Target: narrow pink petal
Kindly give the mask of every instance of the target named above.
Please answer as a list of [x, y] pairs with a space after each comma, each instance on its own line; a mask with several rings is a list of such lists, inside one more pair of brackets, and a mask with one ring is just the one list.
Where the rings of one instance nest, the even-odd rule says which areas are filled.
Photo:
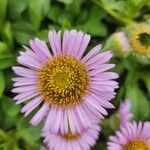
[[62, 50], [65, 55], [66, 53], [68, 42], [69, 31], [67, 30], [64, 31], [63, 40], [63, 45]]
[[[40, 106], [38, 105], [42, 102], [40, 101], [28, 109], [25, 113], [25, 116], [29, 115], [37, 106]], [[36, 97], [39, 98], [40, 100], [40, 97]]]
[[115, 79], [119, 77], [117, 73], [109, 72], [105, 72], [101, 73], [94, 76], [96, 77], [92, 78], [98, 81], [106, 80]]
[[15, 77], [10, 80], [17, 82], [22, 82], [20, 81], [25, 82], [37, 82], [37, 79], [28, 78], [24, 77]]
[[36, 78], [36, 72], [30, 69], [28, 69], [24, 67], [12, 67], [13, 70], [17, 75], [26, 77], [31, 78]]
[[25, 113], [26, 111], [32, 107], [37, 104], [40, 104], [42, 102], [41, 98], [38, 97], [32, 100], [28, 103], [21, 109], [21, 113]]
[[[42, 67], [41, 66], [38, 62], [38, 61], [33, 60], [35, 59], [31, 59], [21, 56], [20, 55], [17, 59], [18, 62], [23, 65], [32, 69], [38, 70]], [[31, 62], [32, 62], [32, 63], [31, 64]]]
[[52, 131], [53, 133], [52, 128], [52, 127], [54, 124], [56, 116], [56, 109], [52, 107], [51, 107], [47, 116], [44, 128], [43, 130], [48, 131]]
[[76, 112], [77, 114], [76, 109], [71, 109], [70, 112], [74, 123], [76, 128], [76, 132], [80, 133], [82, 130], [81, 123], [80, 125], [79, 119], [76, 114]]
[[71, 55], [72, 53], [75, 40], [76, 34], [77, 34], [76, 30], [72, 30], [69, 32], [68, 39], [68, 40], [66, 52], [67, 55]]
[[85, 113], [85, 112], [82, 107], [83, 106], [79, 107], [81, 106], [77, 106], [76, 108], [79, 119], [81, 121], [82, 125], [85, 129], [91, 126], [91, 122], [89, 118]]
[[108, 70], [114, 67], [116, 65], [112, 64], [103, 64], [101, 65], [97, 68], [94, 69], [89, 72], [90, 76], [95, 76], [93, 75], [98, 74]]
[[[98, 122], [102, 119], [104, 118], [102, 114], [96, 109], [93, 107], [91, 107], [91, 104], [85, 102], [85, 106], [87, 107], [87, 111], [88, 110], [92, 113], [94, 113], [90, 115], [94, 115], [97, 119], [96, 121], [98, 121]], [[94, 121], [95, 121], [95, 120], [94, 119]]]
[[45, 42], [41, 40], [40, 40], [37, 38], [35, 38], [35, 42], [36, 44], [39, 48], [39, 50], [40, 48], [43, 53], [43, 55], [46, 55], [44, 56], [48, 58], [48, 59], [52, 57], [52, 56]]
[[70, 129], [72, 133], [75, 133], [75, 124], [73, 119], [72, 114], [70, 109], [68, 109], [68, 121]]
[[27, 92], [32, 90], [36, 90], [36, 86], [34, 85], [30, 86], [32, 85], [28, 86], [26, 86], [14, 88], [12, 91], [14, 93], [22, 93]]
[[64, 111], [62, 110], [61, 125], [60, 128], [60, 132], [61, 134], [65, 134], [64, 125]]
[[68, 117], [67, 110], [64, 110], [64, 127], [65, 133], [68, 133], [69, 128], [68, 127]]
[[22, 47], [27, 51], [23, 53], [20, 53], [22, 56], [31, 58], [38, 61], [38, 62], [42, 62], [43, 61], [39, 56], [39, 55], [32, 51], [32, 50], [25, 46]]
[[38, 95], [39, 94], [35, 91], [31, 91], [23, 93], [17, 95], [17, 96], [14, 97], [14, 100], [17, 100], [16, 104], [19, 104], [25, 101], [34, 97]]
[[103, 92], [107, 91], [105, 92], [113, 92], [114, 90], [114, 88], [109, 86], [101, 85], [97, 84], [93, 82], [91, 82], [90, 87], [94, 89], [98, 89], [99, 91]]
[[54, 129], [55, 132], [58, 133], [60, 128], [61, 123], [61, 119], [63, 114], [61, 109], [57, 109], [56, 113], [57, 115], [58, 116], [54, 119], [56, 119]]
[[61, 44], [60, 37], [60, 33], [57, 34], [55, 30], [54, 31], [50, 31], [48, 35], [49, 37], [49, 39], [50, 45], [55, 56], [56, 55], [61, 53]]
[[85, 34], [80, 45], [80, 47], [78, 53], [76, 57], [79, 58], [81, 58], [87, 47], [90, 41], [91, 36], [87, 34]]
[[61, 54], [62, 53], [61, 42], [61, 34], [60, 30], [57, 34], [55, 30], [54, 29], [53, 33], [53, 37], [54, 35], [53, 39], [57, 52], [57, 54]]
[[19, 81], [21, 82], [17, 82], [12, 85], [15, 87], [20, 86], [33, 85], [34, 85], [38, 82], [32, 81]]
[[35, 40], [30, 40], [30, 42], [29, 43], [34, 52], [44, 61], [48, 60], [47, 59], [47, 57], [46, 57], [41, 49], [40, 45], [38, 43], [36, 38], [36, 40], [34, 39]]
[[91, 69], [96, 66], [97, 66], [97, 63], [99, 65], [105, 63], [109, 60], [110, 60], [111, 56], [112, 58], [112, 53], [110, 51], [106, 51], [106, 52], [101, 53], [95, 56], [85, 63], [89, 66], [90, 70]]
[[85, 56], [82, 60], [82, 61], [86, 62], [93, 57], [98, 54], [102, 46], [103, 45], [99, 45], [95, 46], [92, 50], [91, 48], [90, 52], [86, 55]]
[[100, 105], [106, 108], [114, 108], [114, 107], [109, 101], [101, 99], [98, 95], [99, 94], [94, 93], [90, 93], [90, 96], [95, 99], [100, 103]]
[[79, 50], [82, 40], [84, 33], [80, 31], [76, 33], [73, 47], [71, 52], [72, 56], [76, 57], [78, 54]]
[[105, 115], [107, 115], [108, 114], [106, 110], [100, 105], [99, 104], [99, 103], [95, 101], [96, 100], [91, 97], [92, 96], [87, 95], [89, 96], [86, 98], [86, 103], [88, 103], [92, 106], [90, 107], [93, 107], [100, 112]]
[[49, 105], [46, 103], [43, 104], [43, 105], [39, 110], [32, 118], [30, 121], [31, 124], [35, 126], [38, 125], [45, 116], [47, 112], [49, 109]]
[[114, 89], [114, 88], [118, 88], [119, 87], [117, 82], [113, 81], [103, 81], [105, 82], [99, 81], [91, 81], [91, 84], [95, 85], [100, 86], [106, 87]]

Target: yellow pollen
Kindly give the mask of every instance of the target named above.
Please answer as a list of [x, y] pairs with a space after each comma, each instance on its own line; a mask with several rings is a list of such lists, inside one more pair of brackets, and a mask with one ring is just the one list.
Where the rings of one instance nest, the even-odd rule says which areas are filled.
[[129, 142], [125, 145], [123, 146], [123, 150], [150, 150], [150, 145], [146, 142], [142, 140], [138, 139], [134, 140], [133, 140]]
[[61, 135], [62, 138], [66, 140], [72, 140], [77, 139], [81, 136], [80, 135], [79, 133], [71, 134], [73, 133], [69, 133], [67, 134]]
[[54, 57], [47, 62], [47, 63], [43, 65], [42, 69], [38, 72], [38, 84], [37, 86], [40, 93], [44, 101], [48, 102], [51, 105], [58, 107], [68, 107], [73, 106], [82, 101], [83, 101], [83, 97], [87, 92], [88, 91], [89, 77], [87, 69], [85, 65], [80, 61], [70, 56], [61, 55], [57, 57]]

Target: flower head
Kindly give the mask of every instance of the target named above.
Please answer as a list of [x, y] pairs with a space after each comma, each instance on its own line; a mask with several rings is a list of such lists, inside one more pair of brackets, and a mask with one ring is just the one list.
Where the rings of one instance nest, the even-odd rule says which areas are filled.
[[27, 104], [22, 108], [21, 112], [26, 114], [25, 116], [29, 114], [33, 109], [37, 108], [38, 110], [29, 123], [36, 125], [45, 117], [45, 121], [44, 130], [45, 130], [57, 133], [60, 131], [62, 134], [67, 133], [70, 129], [71, 133], [80, 132], [85, 129], [91, 127], [91, 122], [90, 115], [98, 120], [102, 119], [104, 115], [108, 115], [106, 109], [115, 107], [110, 103], [110, 99], [114, 98], [115, 94], [114, 90], [118, 87], [118, 83], [113, 80], [119, 76], [115, 73], [107, 71], [115, 66], [112, 64], [107, 63], [113, 55], [110, 51], [99, 53], [101, 45], [95, 46], [86, 56], [84, 53], [90, 41], [90, 35], [85, 34], [82, 32], [78, 32], [75, 30], [70, 30], [72, 31], [65, 30], [63, 36], [61, 43], [61, 32], [51, 31], [49, 33], [49, 39], [51, 48], [51, 52], [48, 48], [45, 42], [38, 39], [31, 40], [29, 44], [31, 48], [24, 46], [26, 52], [20, 52], [20, 55], [17, 59], [22, 66], [13, 67], [14, 72], [19, 76], [12, 79], [15, 83], [12, 92], [19, 94], [13, 98], [19, 104], [28, 100]]
[[150, 55], [150, 25], [146, 24], [136, 24], [138, 25], [133, 25], [130, 27], [129, 28], [129, 39], [131, 46], [133, 50], [136, 54], [139, 54], [144, 56], [147, 55], [147, 56]]
[[150, 131], [149, 133], [150, 127], [150, 123], [148, 122], [144, 122], [146, 123], [138, 122], [140, 123], [132, 122], [134, 123], [130, 123], [125, 127], [121, 127], [119, 131], [116, 132], [116, 135], [112, 136], [109, 138], [109, 142], [107, 144], [107, 149], [110, 150], [150, 150]]
[[123, 32], [117, 32], [113, 34], [108, 38], [108, 39], [104, 48], [105, 49], [109, 49], [111, 48], [114, 52], [116, 56], [126, 56], [131, 50], [131, 49], [128, 39], [127, 35]]
[[57, 134], [48, 132], [50, 133], [43, 134], [43, 136], [45, 136], [44, 142], [46, 143], [49, 149], [49, 150], [54, 149], [52, 150], [57, 150], [61, 148], [61, 150], [74, 150], [74, 148], [78, 150], [89, 150], [96, 144], [96, 140], [97, 140], [99, 136], [100, 128], [98, 125], [94, 124], [92, 124], [92, 127], [83, 131], [84, 132], [72, 134], [72, 133], [63, 134], [57, 133]]
[[119, 109], [118, 115], [120, 122], [120, 126], [122, 127], [123, 126], [124, 127], [130, 122], [133, 115], [131, 112], [131, 104], [129, 100], [124, 100], [126, 101], [121, 102]]

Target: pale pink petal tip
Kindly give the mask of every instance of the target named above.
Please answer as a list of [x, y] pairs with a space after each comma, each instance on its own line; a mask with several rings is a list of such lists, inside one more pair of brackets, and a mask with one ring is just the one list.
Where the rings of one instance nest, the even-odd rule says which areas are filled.
[[65, 136], [60, 134], [60, 133], [57, 134], [48, 132], [43, 134], [44, 140], [44, 141], [47, 145], [49, 149], [49, 150], [54, 149], [52, 150], [57, 150], [61, 148], [63, 150], [74, 150], [74, 148], [78, 150], [88, 150], [92, 148], [96, 143], [96, 139], [97, 140], [99, 136], [100, 128], [98, 125], [94, 124], [93, 123], [92, 127], [80, 133], [78, 133], [78, 136], [73, 137], [75, 138], [69, 139], [62, 137]]
[[118, 117], [119, 115], [120, 125], [121, 126], [125, 127], [131, 120], [133, 115], [131, 112], [131, 102], [128, 100], [126, 100], [122, 102], [121, 103], [119, 108]]
[[[150, 127], [150, 122], [143, 122], [145, 123], [140, 122], [138, 123], [134, 122], [132, 123], [128, 123], [125, 127], [121, 127], [120, 130], [118, 130], [114, 136], [111, 136], [110, 135], [109, 140], [107, 144], [107, 150], [122, 150], [124, 146], [128, 144], [128, 143], [133, 141], [135, 140], [139, 140], [143, 141], [148, 144], [150, 144], [150, 131], [149, 133]], [[140, 147], [139, 148], [140, 150]]]

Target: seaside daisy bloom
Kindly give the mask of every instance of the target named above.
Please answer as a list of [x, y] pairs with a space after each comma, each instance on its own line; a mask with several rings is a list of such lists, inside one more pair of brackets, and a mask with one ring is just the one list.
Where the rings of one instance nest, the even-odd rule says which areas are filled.
[[133, 115], [131, 112], [131, 102], [128, 100], [124, 100], [126, 101], [121, 102], [119, 109], [118, 115], [120, 122], [119, 120], [120, 125], [118, 125], [122, 127], [123, 126], [124, 127], [130, 122]]
[[92, 148], [96, 143], [97, 138], [98, 140], [100, 130], [101, 130], [99, 125], [95, 124], [92, 124], [91, 128], [85, 130], [80, 133], [76, 133], [72, 134], [71, 132], [66, 133], [68, 134], [54, 133], [50, 133], [50, 132], [45, 134], [42, 135], [45, 136], [44, 143], [47, 144], [47, 150], [79, 150], [91, 150], [91, 146]]
[[110, 150], [150, 150], [150, 123], [148, 122], [144, 122], [146, 123], [138, 122], [140, 123], [132, 122], [134, 123], [129, 123], [126, 127], [122, 127], [119, 129], [121, 130], [116, 132], [116, 135], [112, 136], [110, 136], [109, 141], [107, 144], [107, 149]]
[[73, 133], [81, 131], [91, 126], [91, 119], [87, 114], [89, 113], [99, 120], [103, 118], [107, 113], [106, 109], [115, 108], [110, 102], [111, 99], [115, 97], [114, 89], [118, 88], [118, 84], [115, 80], [118, 76], [117, 74], [109, 71], [107, 71], [116, 65], [108, 63], [113, 54], [109, 51], [99, 53], [101, 45], [96, 46], [85, 55], [85, 51], [90, 41], [90, 35], [84, 33], [80, 31], [72, 30], [71, 31], [65, 30], [61, 40], [61, 32], [57, 32], [55, 31], [50, 31], [48, 35], [51, 49], [49, 50], [45, 42], [36, 38], [29, 42], [30, 48], [23, 46], [25, 50], [24, 52], [20, 52], [20, 56], [18, 56], [17, 60], [22, 66], [13, 67], [14, 72], [19, 76], [12, 79], [15, 82], [13, 92], [18, 94], [14, 98], [18, 104], [26, 102], [26, 104], [21, 111], [26, 116], [36, 108], [37, 112], [32, 118], [30, 122], [33, 125], [37, 125], [44, 117], [44, 130], [45, 130], [57, 133], [60, 131], [62, 133], [68, 133], [69, 129]]

